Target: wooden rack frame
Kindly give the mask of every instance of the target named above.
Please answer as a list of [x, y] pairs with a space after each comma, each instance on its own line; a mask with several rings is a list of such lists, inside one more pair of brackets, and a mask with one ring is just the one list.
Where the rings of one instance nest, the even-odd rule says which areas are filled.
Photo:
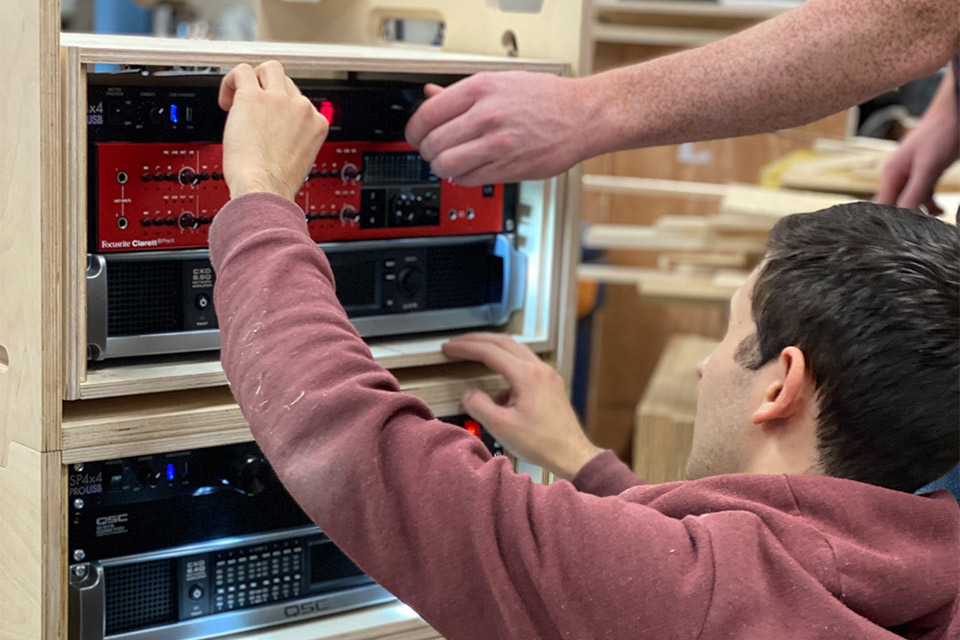
[[[271, 58], [281, 61], [290, 72], [330, 77], [352, 72], [420, 74], [426, 79], [432, 74], [464, 74], [510, 68], [568, 74], [569, 68], [562, 64], [444, 53], [430, 50], [387, 51], [363, 47], [276, 43], [225, 43], [199, 42], [185, 47], [180, 43], [149, 38], [67, 35], [63, 36], [65, 141], [64, 195], [65, 261], [63, 268], [65, 322], [65, 400], [89, 399], [222, 385], [226, 382], [217, 354], [152, 361], [142, 358], [135, 364], [116, 365], [108, 361], [89, 367], [86, 357], [86, 152], [86, 68], [97, 63], [162, 66], [195, 65], [228, 68], [241, 62], [258, 63]], [[576, 241], [569, 229], [570, 216], [565, 215], [567, 179], [563, 176], [551, 180], [521, 183], [517, 240], [528, 258], [525, 307], [504, 329], [541, 354], [556, 352], [560, 322], [558, 300], [563, 271], [569, 268], [570, 244]], [[390, 369], [424, 366], [449, 362], [439, 349], [443, 339], [428, 335], [370, 341], [377, 362]]]

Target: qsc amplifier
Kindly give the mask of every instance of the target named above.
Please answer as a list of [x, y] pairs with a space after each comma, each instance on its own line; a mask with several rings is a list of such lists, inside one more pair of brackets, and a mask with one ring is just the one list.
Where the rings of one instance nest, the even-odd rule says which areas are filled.
[[[221, 139], [225, 118], [217, 103], [219, 77], [199, 76], [176, 77], [97, 74], [90, 76], [88, 117], [89, 163], [89, 250], [93, 253], [123, 252], [206, 247], [209, 225], [230, 196], [223, 176]], [[516, 186], [497, 184], [469, 188], [437, 179], [419, 153], [404, 142], [403, 130], [423, 91], [420, 83], [304, 82], [301, 88], [331, 123], [330, 132], [296, 200], [306, 214], [311, 235], [316, 242], [502, 233], [515, 230]]]
[[[68, 472], [69, 640], [196, 640], [330, 614], [392, 600], [393, 596], [368, 577], [316, 527], [289, 496], [254, 442], [205, 449], [74, 464]], [[474, 421], [464, 416], [445, 419], [479, 437], [494, 455], [502, 454], [501, 446]]]
[[[513, 311], [522, 307], [526, 274], [526, 256], [514, 249], [508, 235], [322, 244], [336, 278], [338, 298], [358, 332], [365, 338], [505, 324]], [[220, 349], [220, 336], [213, 300], [215, 275], [206, 250], [87, 255], [87, 331], [88, 357], [93, 360]]]

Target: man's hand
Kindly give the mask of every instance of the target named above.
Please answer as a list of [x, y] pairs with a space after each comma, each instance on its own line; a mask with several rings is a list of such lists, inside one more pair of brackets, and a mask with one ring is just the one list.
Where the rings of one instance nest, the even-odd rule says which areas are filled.
[[271, 60], [254, 69], [244, 63], [230, 71], [221, 84], [219, 103], [221, 108], [229, 112], [223, 138], [224, 175], [233, 199], [249, 193], [260, 192], [274, 193], [293, 200], [300, 189], [326, 137], [329, 124], [286, 74], [280, 63]]
[[585, 126], [599, 117], [578, 81], [541, 73], [502, 72], [478, 74], [445, 88], [428, 84], [425, 90], [427, 99], [410, 120], [406, 129], [407, 142], [417, 148], [439, 178], [450, 178], [465, 186], [548, 178], [563, 172], [589, 155], [590, 135], [584, 135]]
[[474, 333], [455, 338], [443, 345], [443, 352], [450, 357], [479, 361], [503, 376], [511, 387], [495, 400], [480, 390], [467, 392], [462, 401], [468, 413], [480, 422], [511, 452], [566, 479], [572, 479], [584, 465], [602, 451], [591, 443], [583, 432], [568, 400], [562, 378], [527, 347], [502, 334]]
[[917, 127], [905, 137], [896, 151], [887, 162], [882, 173], [881, 184], [875, 199], [879, 204], [894, 204], [907, 208], [916, 208], [923, 203], [930, 214], [939, 215], [942, 211], [933, 200], [934, 188], [941, 175], [960, 155], [960, 129], [952, 76], [956, 69], [952, 69], [946, 73], [938, 91]]

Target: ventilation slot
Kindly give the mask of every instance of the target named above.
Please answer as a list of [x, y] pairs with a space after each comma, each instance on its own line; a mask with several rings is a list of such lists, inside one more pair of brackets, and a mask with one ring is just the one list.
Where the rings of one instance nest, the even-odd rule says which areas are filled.
[[169, 559], [146, 563], [106, 568], [104, 576], [105, 582], [105, 599], [106, 635], [109, 636], [147, 627], [177, 622], [177, 609], [175, 563]]
[[[475, 244], [430, 249], [427, 256], [428, 272], [427, 305], [432, 309], [478, 306], [499, 300], [501, 294], [503, 264], [500, 258], [488, 254], [488, 244]], [[492, 286], [487, 289], [476, 285], [483, 282], [491, 282]]]
[[182, 275], [181, 264], [177, 261], [160, 261], [156, 262], [112, 262], [108, 268], [108, 336], [126, 336], [181, 331], [183, 327]]

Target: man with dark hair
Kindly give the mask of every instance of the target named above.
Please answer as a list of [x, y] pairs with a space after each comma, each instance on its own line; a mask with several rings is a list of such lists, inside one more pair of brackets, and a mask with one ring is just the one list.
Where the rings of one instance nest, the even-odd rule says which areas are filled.
[[908, 493], [956, 463], [960, 367], [960, 233], [955, 226], [890, 206], [858, 204], [785, 219], [773, 230], [768, 257], [732, 299], [728, 334], [701, 369], [702, 381], [688, 481], [647, 486], [611, 453], [592, 446], [579, 427], [559, 376], [527, 348], [500, 334], [470, 334], [444, 345], [451, 357], [479, 360], [504, 376], [512, 390], [498, 402], [479, 390], [466, 394], [462, 404], [513, 451], [567, 479], [545, 487], [515, 473], [504, 457], [492, 458], [476, 437], [436, 420], [425, 404], [400, 392], [395, 378], [377, 365], [336, 299], [331, 266], [308, 234], [303, 212], [292, 202], [323, 140], [327, 124], [274, 62], [256, 69], [241, 64], [224, 79], [220, 104], [230, 111], [224, 136], [225, 176], [233, 198], [210, 227], [210, 251], [218, 275], [215, 295], [223, 340], [222, 361], [232, 389], [257, 441], [298, 503], [360, 567], [410, 605], [447, 638], [634, 638], [940, 640], [960, 638], [960, 507], [946, 491], [924, 496]]
[[803, 351], [818, 392], [817, 440], [819, 455], [818, 472], [911, 493], [947, 472], [960, 458], [960, 344], [960, 257], [956, 228], [912, 211], [862, 202], [834, 207], [820, 213], [792, 216], [779, 221], [769, 236], [768, 256], [754, 286], [752, 305], [757, 339], [742, 343], [736, 359], [752, 372], [775, 360], [784, 349], [793, 344]]

